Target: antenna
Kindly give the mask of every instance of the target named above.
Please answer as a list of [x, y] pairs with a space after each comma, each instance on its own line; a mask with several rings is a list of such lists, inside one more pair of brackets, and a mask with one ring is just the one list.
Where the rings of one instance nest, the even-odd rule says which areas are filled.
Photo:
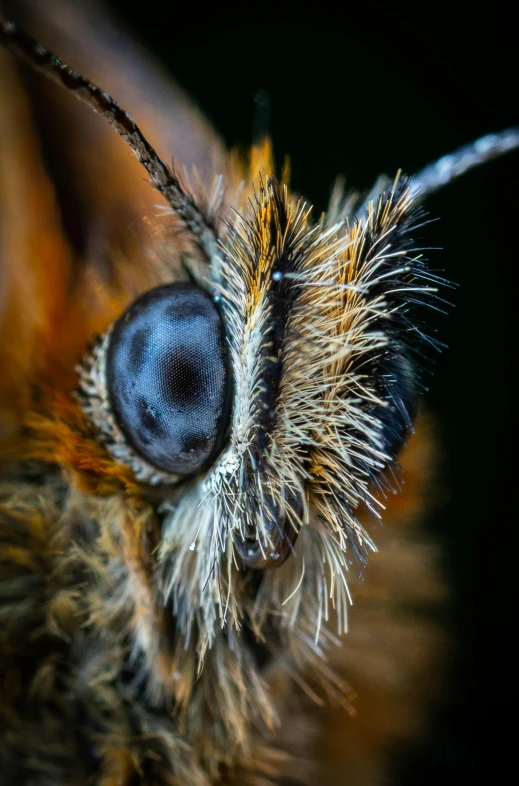
[[148, 172], [152, 184], [166, 199], [175, 213], [179, 215], [209, 261], [216, 252], [218, 239], [213, 225], [188, 195], [184, 191], [179, 181], [162, 160], [144, 136], [132, 117], [105, 91], [65, 64], [54, 54], [36, 41], [12, 22], [0, 20], [0, 43], [8, 50], [31, 65], [35, 69], [57, 84], [74, 93], [77, 97], [105, 119], [126, 142], [136, 157]]
[[507, 129], [500, 132], [486, 135], [473, 142], [462, 147], [450, 154], [444, 156], [435, 162], [426, 166], [412, 178], [410, 185], [412, 195], [423, 200], [469, 170], [494, 159], [512, 150], [519, 148], [519, 126]]

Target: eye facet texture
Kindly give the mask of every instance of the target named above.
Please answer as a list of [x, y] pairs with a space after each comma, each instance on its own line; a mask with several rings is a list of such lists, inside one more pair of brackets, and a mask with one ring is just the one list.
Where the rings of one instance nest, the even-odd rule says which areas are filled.
[[110, 340], [107, 358], [107, 385], [114, 416], [131, 446], [144, 458], [157, 468], [170, 473], [185, 475], [196, 473], [220, 450], [226, 432], [230, 403], [230, 374], [222, 319], [211, 297], [196, 285], [176, 283], [159, 287], [148, 292], [136, 300], [115, 324]]

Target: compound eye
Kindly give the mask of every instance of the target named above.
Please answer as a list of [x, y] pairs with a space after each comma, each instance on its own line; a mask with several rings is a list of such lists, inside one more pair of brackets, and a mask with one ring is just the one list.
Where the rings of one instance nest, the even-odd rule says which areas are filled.
[[195, 474], [211, 461], [221, 448], [227, 429], [230, 405], [230, 376], [222, 318], [210, 296], [198, 286], [187, 284], [170, 284], [149, 291], [134, 302], [115, 324], [109, 342], [107, 357], [107, 386], [114, 417], [133, 449], [155, 467], [166, 472], [183, 475]]

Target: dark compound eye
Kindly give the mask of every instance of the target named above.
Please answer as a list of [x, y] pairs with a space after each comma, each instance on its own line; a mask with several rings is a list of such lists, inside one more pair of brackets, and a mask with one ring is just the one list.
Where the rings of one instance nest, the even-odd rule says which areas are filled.
[[115, 324], [109, 343], [107, 359], [107, 383], [114, 416], [131, 446], [144, 458], [160, 470], [181, 475], [196, 473], [214, 457], [221, 448], [227, 427], [230, 405], [230, 374], [222, 319], [211, 297], [196, 285], [172, 284], [151, 290], [136, 300]]

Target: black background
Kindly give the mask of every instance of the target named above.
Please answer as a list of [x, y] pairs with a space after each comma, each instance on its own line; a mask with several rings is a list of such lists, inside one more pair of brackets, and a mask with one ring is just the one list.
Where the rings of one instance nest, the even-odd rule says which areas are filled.
[[[132, 9], [124, 2], [111, 2], [128, 27], [168, 65], [176, 79], [195, 99], [229, 144], [250, 143], [253, 125], [253, 95], [260, 89], [266, 90], [272, 102], [270, 129], [279, 163], [288, 152], [292, 165], [292, 185], [323, 209], [335, 176], [344, 173], [350, 186], [367, 189], [381, 172], [393, 175], [399, 167], [409, 173], [478, 136], [519, 123], [517, 48], [512, 20], [495, 4], [482, 15], [458, 20], [436, 6], [419, 5], [414, 15], [374, 5], [359, 7], [353, 17], [344, 7], [339, 18], [324, 6], [311, 12], [316, 24], [290, 26], [277, 20], [200, 28], [204, 10], [191, 26], [153, 0]], [[452, 593], [447, 612], [457, 651], [453, 656], [452, 673], [426, 741], [406, 753], [394, 772], [394, 783], [409, 784], [500, 782], [502, 768], [513, 765], [516, 679], [516, 655], [512, 642], [517, 616], [514, 604], [516, 557], [511, 538], [515, 529], [515, 466], [510, 375], [515, 371], [515, 327], [518, 308], [517, 287], [511, 279], [518, 260], [518, 152], [468, 174], [427, 203], [431, 218], [440, 218], [423, 231], [423, 244], [443, 248], [429, 254], [433, 268], [441, 268], [460, 287], [447, 295], [455, 305], [449, 316], [432, 319], [449, 349], [439, 358], [426, 403], [436, 418], [442, 445], [441, 475], [445, 499], [430, 523], [443, 541]], [[265, 19], [266, 10], [252, 5], [245, 12], [253, 19]]]

